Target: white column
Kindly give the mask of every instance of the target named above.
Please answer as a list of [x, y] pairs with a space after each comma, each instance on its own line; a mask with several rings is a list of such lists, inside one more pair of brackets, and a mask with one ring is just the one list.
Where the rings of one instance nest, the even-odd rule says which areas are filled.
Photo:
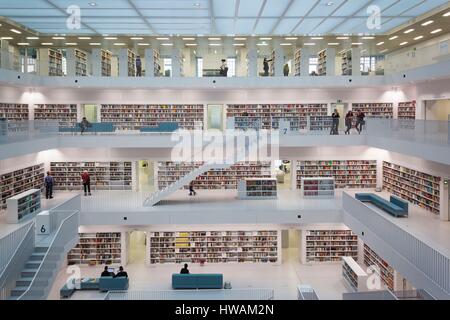
[[[440, 187], [440, 216], [441, 220], [446, 221], [450, 221], [449, 202], [450, 202], [449, 191], [449, 187], [448, 183], [450, 183], [450, 177], [443, 177], [441, 178]], [[448, 180], [447, 184], [444, 182]]]
[[101, 77], [102, 75], [102, 58], [101, 49], [92, 49], [91, 60], [91, 65], [92, 75], [95, 77]]
[[277, 38], [273, 40], [273, 49], [275, 54], [274, 69], [274, 76], [283, 76], [284, 55], [284, 51], [281, 45], [280, 46], [281, 41], [282, 40]]
[[128, 50], [127, 48], [123, 48], [119, 50], [119, 57], [118, 55], [119, 63], [119, 77], [128, 77]]
[[304, 47], [302, 48], [301, 49], [301, 54], [300, 76], [309, 76], [309, 64], [310, 52], [308, 48]]
[[256, 39], [254, 38], [250, 38], [248, 42], [248, 52], [247, 56], [248, 62], [248, 77], [256, 77], [258, 76], [258, 72], [257, 59], [258, 55], [256, 45]]
[[172, 56], [171, 54], [172, 62], [172, 77], [181, 77], [181, 69], [182, 49], [182, 43], [179, 41], [175, 41], [174, 46], [172, 50]]
[[153, 48], [148, 48], [146, 49], [145, 50], [145, 76], [148, 77], [154, 77], [154, 62]]
[[361, 52], [359, 48], [353, 48], [351, 49], [352, 59], [352, 76], [361, 76], [360, 64]]
[[67, 76], [75, 76], [76, 74], [76, 64], [75, 49], [73, 48], [70, 48], [66, 49], [66, 54], [67, 72]]
[[378, 188], [382, 188], [383, 182], [383, 164], [382, 166], [383, 160], [379, 159], [377, 161], [377, 182], [376, 184]]
[[336, 52], [335, 48], [333, 48], [329, 47], [328, 49], [327, 47], [326, 60], [326, 67], [327, 73], [326, 71], [326, 76], [334, 76], [336, 75], [335, 71], [336, 57]]
[[9, 46], [9, 42], [5, 40], [1, 40], [1, 60], [0, 62], [1, 68], [6, 69], [10, 69], [10, 63]]

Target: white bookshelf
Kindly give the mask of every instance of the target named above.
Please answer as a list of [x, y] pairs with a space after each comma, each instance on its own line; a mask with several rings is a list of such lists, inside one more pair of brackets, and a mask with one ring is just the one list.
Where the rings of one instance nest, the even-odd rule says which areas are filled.
[[81, 190], [82, 186], [81, 175], [86, 169], [89, 172], [91, 181], [91, 189], [96, 190], [132, 190], [132, 162], [50, 162], [50, 169], [55, 180], [54, 190]]
[[150, 232], [149, 237], [149, 264], [154, 264], [197, 263], [203, 261], [207, 263], [276, 263], [280, 261], [279, 240], [280, 242], [280, 231], [276, 230], [253, 230], [249, 231], [187, 231], [173, 232], [169, 231], [159, 232]]
[[48, 75], [51, 76], [63, 76], [63, 66], [62, 68], [63, 55], [62, 51], [59, 49], [48, 49], [48, 71], [49, 71]]
[[320, 76], [325, 76], [327, 73], [327, 50], [325, 49], [318, 53], [318, 70], [317, 74]]
[[136, 76], [136, 54], [132, 51], [128, 49], [127, 50], [127, 55], [128, 71], [128, 75], [129, 77], [133, 77]]
[[112, 64], [111, 62], [112, 58], [112, 54], [110, 51], [102, 49], [101, 52], [102, 73], [102, 76], [109, 77], [111, 76]]
[[275, 74], [275, 59], [276, 57], [275, 52], [276, 51], [272, 50], [270, 59], [271, 61], [269, 63], [269, 76], [274, 76]]
[[379, 119], [393, 119], [393, 103], [352, 103], [352, 111], [356, 114], [353, 118], [353, 126], [355, 126], [357, 121], [356, 112], [362, 111], [365, 115], [366, 119], [370, 118]]
[[301, 177], [301, 194], [305, 197], [333, 198], [335, 194], [335, 182], [333, 177]]
[[347, 50], [341, 53], [342, 62], [341, 67], [342, 75], [352, 75], [352, 52], [351, 50]]
[[35, 106], [34, 113], [34, 120], [59, 120], [59, 127], [74, 127], [77, 122], [77, 104], [39, 104]]
[[29, 109], [27, 104], [20, 104], [0, 103], [0, 118], [4, 118], [8, 120], [14, 121], [29, 120]]
[[376, 188], [377, 178], [377, 164], [376, 160], [313, 160], [309, 161], [297, 161], [297, 189], [301, 189], [301, 179], [304, 177], [333, 177], [335, 181], [335, 188], [356, 188], [360, 189], [365, 188]]
[[69, 251], [68, 256], [67, 254], [68, 265], [93, 265], [91, 266], [101, 265], [122, 264], [123, 262], [122, 256], [125, 249], [122, 245], [122, 236], [121, 232], [105, 232], [101, 233], [79, 233], [79, 242], [76, 247]]
[[396, 273], [394, 269], [374, 251], [366, 244], [364, 244], [363, 254], [364, 256], [364, 263], [367, 267], [374, 266], [378, 267], [379, 271], [379, 275], [383, 283], [392, 291], [394, 291], [396, 280]]
[[349, 256], [357, 259], [358, 255], [358, 238], [351, 230], [335, 229], [323, 229], [319, 230], [302, 230], [302, 251], [301, 260], [303, 264], [330, 263], [337, 263], [341, 261], [341, 257], [345, 256]]
[[344, 256], [342, 259], [342, 275], [345, 283], [349, 289], [355, 292], [360, 292], [367, 291], [367, 280], [368, 276], [366, 272], [360, 267], [352, 257]]
[[87, 53], [81, 50], [77, 49], [75, 49], [75, 72], [76, 76], [87, 76]]
[[440, 211], [440, 177], [418, 171], [389, 162], [383, 161], [383, 188], [389, 192], [406, 200], [415, 205], [417, 205], [426, 210], [438, 215]]
[[36, 215], [41, 209], [41, 189], [31, 189], [24, 192], [16, 195], [6, 200], [7, 207], [6, 218], [7, 223], [15, 224], [26, 218]]
[[275, 178], [246, 178], [238, 181], [238, 199], [277, 199], [277, 182]]
[[416, 118], [416, 101], [412, 101], [408, 102], [400, 102], [398, 105], [398, 119], [406, 119], [415, 120]]
[[39, 164], [23, 168], [13, 171], [1, 174], [0, 175], [0, 209], [6, 209], [6, 201], [7, 199], [31, 189], [38, 189], [42, 190], [44, 183], [44, 163]]
[[159, 76], [162, 74], [160, 74], [162, 69], [161, 67], [160, 54], [157, 50], [153, 49], [153, 56], [154, 68], [153, 70], [154, 76]]
[[301, 74], [301, 49], [296, 49], [296, 51], [294, 53], [294, 76], [300, 76]]

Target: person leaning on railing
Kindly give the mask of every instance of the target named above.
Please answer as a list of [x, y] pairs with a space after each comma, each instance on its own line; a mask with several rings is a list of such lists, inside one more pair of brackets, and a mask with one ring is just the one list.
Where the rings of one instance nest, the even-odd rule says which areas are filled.
[[86, 130], [87, 128], [91, 127], [91, 126], [90, 122], [85, 118], [87, 117], [83, 117], [83, 118], [80, 124], [81, 132], [82, 135]]

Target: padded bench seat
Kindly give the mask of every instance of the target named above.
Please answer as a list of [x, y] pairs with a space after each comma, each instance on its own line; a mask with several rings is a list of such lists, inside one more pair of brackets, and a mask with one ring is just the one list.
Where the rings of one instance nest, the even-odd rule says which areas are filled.
[[381, 209], [396, 217], [408, 216], [408, 203], [405, 201], [395, 196], [391, 196], [389, 201], [375, 194], [371, 193], [358, 193], [354, 195], [356, 199], [362, 202], [369, 202]]
[[175, 289], [223, 289], [223, 274], [172, 274], [172, 288]]

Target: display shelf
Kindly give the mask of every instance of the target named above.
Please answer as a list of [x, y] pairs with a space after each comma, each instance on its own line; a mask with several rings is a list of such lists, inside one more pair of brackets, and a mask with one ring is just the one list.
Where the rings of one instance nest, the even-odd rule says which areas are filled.
[[341, 56], [342, 60], [341, 71], [342, 69], [342, 75], [352, 75], [352, 52], [351, 50], [347, 50], [343, 52], [342, 52]]
[[441, 178], [405, 167], [384, 161], [383, 162], [383, 188], [389, 192], [425, 209], [435, 214], [439, 214], [440, 210], [440, 182]]
[[112, 64], [111, 62], [112, 58], [112, 54], [110, 51], [102, 49], [101, 52], [102, 73], [102, 76], [109, 77], [111, 76]]
[[238, 199], [277, 199], [277, 183], [276, 179], [272, 178], [246, 178], [238, 181]]
[[352, 257], [356, 260], [358, 256], [358, 240], [357, 235], [353, 234], [351, 230], [306, 230], [302, 231], [303, 235], [303, 241], [304, 245], [303, 249], [302, 262], [306, 264], [325, 263], [337, 263], [341, 261], [341, 257], [346, 256]]
[[297, 49], [294, 54], [294, 76], [301, 76], [301, 54], [302, 50], [301, 49]]
[[368, 276], [366, 272], [360, 267], [352, 257], [344, 256], [342, 259], [342, 275], [345, 282], [349, 288], [355, 292], [367, 291], [367, 280]]
[[161, 232], [150, 232], [149, 237], [149, 248], [150, 252], [149, 259], [149, 264], [186, 263], [198, 263], [203, 261], [207, 263], [277, 263], [279, 260], [279, 248], [278, 250], [280, 236], [278, 230], [258, 230], [256, 231], [194, 231], [172, 232], [167, 231]]
[[327, 50], [325, 49], [318, 53], [318, 72], [317, 72], [319, 76], [326, 76], [327, 72]]
[[87, 53], [78, 49], [75, 49], [75, 58], [76, 76], [87, 76]]
[[136, 54], [132, 51], [128, 49], [127, 48], [127, 53], [128, 71], [128, 76], [131, 77], [135, 77], [136, 75]]
[[39, 164], [27, 167], [10, 172], [1, 174], [0, 177], [1, 192], [0, 195], [0, 209], [6, 209], [6, 201], [7, 199], [31, 189], [38, 189], [43, 190], [44, 184], [44, 163]]
[[304, 197], [321, 197], [330, 198], [334, 197], [335, 191], [335, 182], [333, 177], [314, 177], [310, 178], [306, 177], [301, 177], [301, 192]]
[[25, 218], [31, 217], [37, 213], [41, 210], [41, 189], [32, 189], [16, 195], [6, 200], [7, 207], [6, 220], [8, 223], [12, 223], [14, 224], [19, 222]]
[[62, 51], [59, 49], [48, 49], [48, 54], [49, 72], [49, 76], [63, 76], [63, 69], [62, 65], [63, 55]]
[[364, 264], [368, 267], [373, 266], [377, 266], [379, 269], [379, 274], [384, 284], [392, 291], [394, 291], [395, 278], [395, 270], [384, 260], [368, 246], [364, 243]]
[[153, 54], [154, 68], [153, 73], [154, 71], [154, 76], [160, 76], [161, 71], [160, 54], [158, 51], [153, 49]]
[[[227, 169], [217, 169], [211, 170], [201, 175], [194, 180], [194, 188], [199, 189], [237, 189], [238, 181], [247, 178], [271, 178], [271, 171], [270, 162], [239, 162]], [[159, 162], [157, 175], [158, 187], [160, 190], [177, 181], [182, 177], [188, 174], [196, 168], [202, 165], [202, 162], [187, 163], [183, 162]]]
[[398, 105], [398, 119], [406, 119], [415, 120], [416, 118], [416, 101], [412, 101], [408, 102], [400, 102]]
[[68, 261], [68, 265], [101, 265], [122, 264], [122, 237], [121, 232], [112, 232], [108, 233], [79, 233], [79, 242], [76, 247], [69, 251], [67, 257]]
[[75, 127], [77, 120], [77, 104], [40, 104], [35, 106], [34, 113], [34, 120], [59, 120], [59, 127]]
[[366, 119], [371, 119], [369, 118], [378, 119], [393, 119], [393, 103], [352, 103], [352, 110], [355, 115], [353, 118], [353, 127], [355, 127], [357, 121], [356, 112], [362, 111], [365, 115]]
[[111, 105], [101, 105], [101, 116], [102, 122], [107, 122], [114, 123], [115, 127], [120, 130], [138, 130], [143, 127], [155, 127], [162, 122], [174, 122], [178, 123], [181, 129], [192, 130], [197, 129], [202, 130], [204, 127], [204, 105]]
[[82, 186], [81, 175], [85, 169], [89, 172], [91, 181], [91, 188], [94, 190], [132, 190], [132, 162], [51, 162], [50, 165], [51, 171], [55, 180], [54, 190], [81, 190]]
[[338, 188], [376, 188], [377, 178], [377, 165], [376, 160], [315, 160], [311, 161], [297, 161], [297, 189], [301, 189], [301, 177], [333, 177], [335, 181], [335, 187]]
[[0, 119], [2, 118], [13, 121], [29, 120], [29, 109], [27, 104], [18, 104], [0, 103]]

